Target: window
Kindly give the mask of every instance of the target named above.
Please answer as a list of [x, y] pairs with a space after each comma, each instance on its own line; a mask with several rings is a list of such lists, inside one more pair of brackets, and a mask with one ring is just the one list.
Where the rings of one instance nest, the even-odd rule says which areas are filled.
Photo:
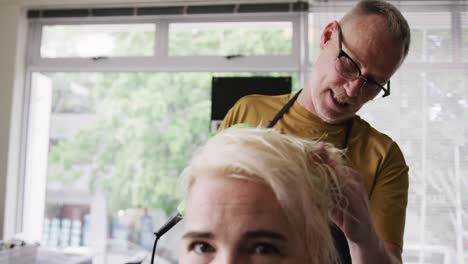
[[88, 24], [84, 25], [46, 25], [42, 28], [41, 57], [46, 58], [94, 57], [127, 56], [149, 56], [154, 55], [155, 45], [155, 24], [150, 24]]
[[392, 136], [399, 144], [410, 167], [410, 191], [405, 232], [404, 261], [410, 263], [463, 263], [468, 260], [467, 249], [468, 237], [466, 231], [468, 227], [466, 215], [468, 197], [465, 191], [468, 186], [463, 168], [468, 166], [468, 145], [466, 140], [468, 136], [466, 124], [459, 122], [468, 118], [468, 91], [466, 87], [468, 80], [468, 66], [458, 64], [453, 55], [460, 51], [455, 49], [455, 42], [460, 36], [453, 36], [453, 28], [461, 25], [452, 24], [452, 15], [458, 15], [450, 12], [421, 12], [404, 12], [412, 31], [412, 42], [407, 60], [392, 79], [392, 94], [385, 102], [369, 103], [362, 111], [362, 116], [376, 127]]
[[[158, 224], [162, 223], [178, 204], [174, 193], [177, 177], [195, 147], [207, 138], [210, 106], [210, 83], [212, 74], [201, 73], [34, 73], [33, 79], [44, 79], [31, 87], [34, 94], [46, 89], [50, 106], [43, 106], [50, 112], [50, 123], [47, 166], [47, 181], [43, 243], [49, 246], [91, 246], [90, 242], [109, 238], [134, 242], [151, 251], [153, 237], [147, 226], [141, 226], [144, 216], [151, 216]], [[90, 230], [91, 221], [100, 217], [103, 222], [109, 218], [107, 237], [98, 237]], [[100, 194], [105, 196], [102, 206], [107, 209], [107, 213], [96, 212], [93, 208]]]
[[[219, 56], [238, 55], [244, 56], [261, 55], [290, 55], [292, 51], [292, 22], [237, 22], [233, 23], [223, 22], [221, 23], [175, 23], [170, 25], [169, 42], [169, 54], [172, 56], [178, 56], [215, 55]], [[238, 39], [243, 39], [245, 42], [239, 42]]]
[[[105, 257], [95, 259], [95, 263], [121, 263], [139, 252], [151, 252], [154, 239], [152, 232], [164, 223], [174, 211], [178, 202], [175, 191], [178, 176], [197, 146], [208, 138], [210, 130], [211, 80], [212, 76], [292, 76], [295, 90], [299, 87], [297, 71], [291, 71], [289, 66], [274, 62], [294, 60], [296, 53], [293, 48], [296, 38], [293, 34], [297, 19], [293, 13], [289, 18], [281, 17], [276, 22], [274, 17], [243, 17], [227, 23], [205, 21], [206, 19], [185, 19], [171, 18], [167, 20], [148, 19], [119, 24], [67, 19], [53, 23], [38, 22], [32, 26], [32, 33], [42, 36], [31, 47], [32, 64], [28, 65], [31, 79], [27, 135], [28, 145], [25, 181], [38, 181], [33, 185], [26, 184], [31, 192], [24, 200], [23, 230], [41, 241], [43, 245], [57, 248], [78, 247], [92, 247]], [[161, 241], [158, 247], [158, 255], [171, 263], [176, 263], [179, 241], [176, 228]], [[225, 59], [226, 55], [242, 55], [243, 62]]]
[[461, 18], [462, 22], [461, 25], [463, 25], [462, 28], [462, 50], [463, 62], [468, 62], [468, 26], [465, 25], [468, 25], [468, 12], [461, 12]]
[[309, 33], [308, 37], [309, 43], [309, 61], [313, 63], [316, 59], [320, 51], [319, 42], [320, 44], [321, 35], [327, 24], [334, 20], [338, 21], [344, 16], [345, 12], [334, 12], [335, 10], [330, 11], [320, 12], [313, 12], [309, 14], [308, 20], [309, 26], [308, 25]]
[[405, 16], [407, 19], [411, 29], [412, 39], [411, 51], [407, 59], [410, 62], [453, 62], [453, 57], [451, 52], [453, 43], [452, 42], [453, 39], [451, 35], [452, 25], [450, 12], [431, 12], [430, 17], [427, 13], [421, 12], [405, 12]]
[[[43, 79], [33, 82], [32, 92], [48, 91], [30, 104], [36, 105], [46, 100], [51, 105], [42, 105], [43, 111], [35, 113], [34, 119], [46, 114], [50, 115], [49, 143], [44, 152], [48, 154], [46, 178], [46, 199], [42, 240], [45, 245], [55, 247], [78, 246], [92, 246], [91, 241], [110, 239], [128, 241], [138, 244], [150, 252], [153, 241], [152, 230], [163, 223], [175, 209], [178, 200], [174, 195], [177, 178], [195, 148], [208, 138], [211, 100], [211, 73], [65, 73], [56, 72], [52, 73], [33, 73], [33, 79]], [[98, 237], [91, 230], [92, 220], [100, 217], [102, 222], [109, 218], [107, 237]], [[173, 244], [161, 244], [161, 249], [173, 251], [165, 257], [175, 260], [178, 246]], [[106, 198], [102, 203], [108, 214], [99, 213], [93, 209], [101, 194]], [[43, 135], [31, 132], [30, 136], [33, 141], [44, 141]], [[150, 227], [142, 226], [145, 215], [151, 217]]]
[[[392, 95], [377, 102], [370, 102], [358, 113], [370, 124], [389, 135], [398, 143], [410, 168], [410, 189], [404, 243], [404, 263], [463, 263], [468, 261], [468, 219], [466, 214], [468, 206], [468, 198], [466, 191], [468, 184], [465, 171], [468, 166], [468, 130], [463, 120], [468, 120], [468, 93], [467, 86], [468, 80], [467, 49], [468, 45], [467, 12], [459, 12], [443, 6], [419, 7], [415, 9], [409, 6], [399, 5], [408, 21], [413, 35], [409, 53], [403, 65], [392, 78]], [[333, 4], [316, 7], [309, 15], [309, 56], [312, 66], [319, 53], [319, 39], [324, 27], [331, 21], [340, 19], [348, 8]], [[463, 64], [458, 63], [462, 60], [453, 54], [463, 54]], [[462, 35], [453, 35], [459, 28]], [[461, 23], [453, 18], [461, 16]]]

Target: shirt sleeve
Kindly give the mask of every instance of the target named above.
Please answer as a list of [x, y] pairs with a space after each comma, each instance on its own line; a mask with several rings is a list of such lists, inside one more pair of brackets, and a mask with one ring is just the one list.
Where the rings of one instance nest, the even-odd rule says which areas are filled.
[[249, 96], [244, 96], [236, 102], [232, 108], [227, 113], [218, 129], [218, 132], [225, 129], [230, 127], [236, 124], [246, 122], [255, 127], [258, 124], [253, 124], [248, 122], [250, 117], [260, 115], [256, 111], [255, 107], [253, 107], [253, 102], [255, 101], [255, 97]]
[[218, 132], [230, 127], [235, 124], [237, 123], [235, 119], [236, 115], [239, 111], [239, 107], [240, 103], [239, 101], [234, 104], [234, 105], [228, 112], [224, 118], [221, 124], [218, 128]]
[[383, 163], [379, 174], [370, 198], [370, 202], [372, 215], [377, 232], [382, 239], [387, 242], [391, 242], [403, 247], [403, 238], [405, 225], [406, 211], [408, 200], [408, 194], [409, 180], [408, 173], [409, 169], [405, 161], [402, 153], [397, 144], [393, 143], [387, 157]]

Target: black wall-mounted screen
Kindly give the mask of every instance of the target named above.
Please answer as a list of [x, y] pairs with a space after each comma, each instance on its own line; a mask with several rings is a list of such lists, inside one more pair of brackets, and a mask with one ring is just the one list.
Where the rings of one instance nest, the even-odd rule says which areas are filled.
[[291, 93], [291, 77], [286, 77], [213, 77], [212, 82], [212, 97], [211, 120], [223, 120], [228, 111], [234, 104], [239, 99], [244, 96], [253, 94], [270, 95], [278, 95]]

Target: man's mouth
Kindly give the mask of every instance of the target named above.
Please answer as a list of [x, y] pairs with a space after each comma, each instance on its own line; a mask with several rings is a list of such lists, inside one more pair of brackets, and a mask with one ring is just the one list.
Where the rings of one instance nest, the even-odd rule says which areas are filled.
[[334, 90], [330, 89], [331, 93], [333, 99], [335, 103], [341, 106], [345, 107], [349, 105], [350, 104], [345, 101], [341, 99], [343, 98], [339, 98], [334, 91]]

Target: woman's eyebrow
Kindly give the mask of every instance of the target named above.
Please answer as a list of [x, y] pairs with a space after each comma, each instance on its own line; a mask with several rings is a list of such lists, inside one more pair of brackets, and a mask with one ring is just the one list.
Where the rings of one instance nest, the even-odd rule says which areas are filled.
[[255, 230], [251, 231], [248, 231], [243, 234], [243, 239], [265, 238], [267, 238], [287, 242], [287, 240], [286, 236], [280, 233], [272, 231], [266, 230]]
[[206, 232], [200, 231], [202, 232], [196, 231], [189, 231], [191, 232], [186, 232], [183, 236], [184, 239], [189, 238], [197, 238], [210, 239], [214, 238], [214, 235], [210, 232]]

